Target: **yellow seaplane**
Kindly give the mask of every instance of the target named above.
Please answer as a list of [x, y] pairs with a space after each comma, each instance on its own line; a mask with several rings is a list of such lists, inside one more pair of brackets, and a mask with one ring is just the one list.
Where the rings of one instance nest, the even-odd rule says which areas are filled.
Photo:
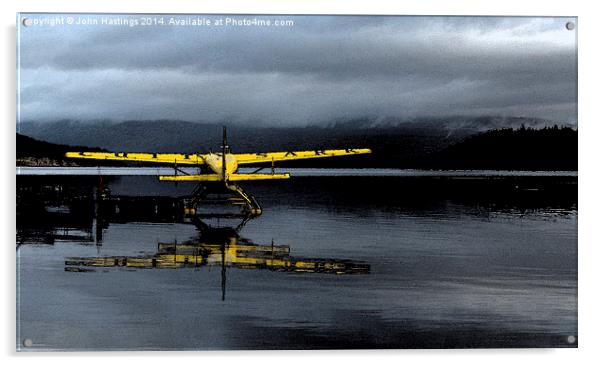
[[[112, 161], [124, 161], [161, 164], [174, 166], [174, 174], [158, 176], [161, 181], [211, 183], [217, 183], [240, 196], [238, 203], [246, 207], [246, 213], [255, 216], [261, 214], [261, 208], [255, 199], [251, 196], [247, 195], [237, 183], [243, 181], [277, 180], [290, 178], [290, 173], [275, 173], [274, 166], [275, 162], [366, 154], [371, 153], [370, 149], [363, 148], [359, 149], [354, 148], [330, 150], [289, 151], [279, 152], [249, 153], [235, 154], [231, 152], [227, 140], [227, 132], [224, 126], [223, 135], [222, 151], [217, 153], [211, 152], [204, 154], [143, 153], [113, 152], [66, 152], [66, 158]], [[261, 167], [251, 173], [238, 173], [239, 166], [248, 165], [264, 164], [271, 163], [271, 173], [258, 173], [266, 167]], [[189, 174], [177, 166], [198, 166], [200, 174]], [[197, 196], [192, 202], [197, 203], [202, 199]], [[200, 195], [200, 189], [195, 189], [195, 195]]]

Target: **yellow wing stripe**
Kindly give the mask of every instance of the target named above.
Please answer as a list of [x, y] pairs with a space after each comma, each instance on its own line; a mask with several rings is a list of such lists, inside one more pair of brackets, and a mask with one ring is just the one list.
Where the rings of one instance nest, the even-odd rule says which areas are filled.
[[238, 165], [247, 164], [283, 161], [306, 159], [324, 158], [340, 156], [347, 156], [352, 155], [367, 154], [371, 153], [371, 149], [344, 149], [340, 150], [323, 150], [301, 151], [274, 152], [251, 154], [235, 154]]
[[204, 159], [205, 155], [189, 154], [167, 154], [159, 153], [155, 154], [151, 153], [122, 153], [88, 152], [68, 152], [64, 155], [69, 158], [100, 160], [123, 161], [148, 162], [152, 163], [171, 164], [175, 163], [185, 165], [200, 165], [205, 163]]

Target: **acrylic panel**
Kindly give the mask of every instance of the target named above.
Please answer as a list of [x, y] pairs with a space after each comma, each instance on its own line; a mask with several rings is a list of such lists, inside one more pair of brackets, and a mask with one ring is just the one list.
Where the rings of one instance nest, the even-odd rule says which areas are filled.
[[577, 17], [253, 15], [17, 13], [16, 259], [17, 265], [17, 351], [357, 349], [577, 347]]

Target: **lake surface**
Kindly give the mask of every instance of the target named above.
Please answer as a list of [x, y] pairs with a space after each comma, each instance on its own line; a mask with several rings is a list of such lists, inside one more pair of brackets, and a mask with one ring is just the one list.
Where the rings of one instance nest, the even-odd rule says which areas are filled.
[[[181, 218], [177, 199], [190, 193], [194, 184], [159, 183], [153, 176], [104, 177], [101, 184], [110, 189], [109, 213], [100, 213], [96, 197], [99, 178], [92, 176], [18, 176], [17, 181], [17, 346], [19, 350], [134, 350], [422, 348], [489, 347], [576, 347], [577, 343], [577, 187], [576, 176], [509, 175], [490, 179], [472, 176], [392, 176], [300, 177], [285, 181], [266, 181], [242, 186], [262, 203], [263, 213], [235, 230], [237, 219], [212, 220], [208, 229]], [[172, 257], [171, 244], [175, 250], [194, 249], [202, 263], [170, 264], [161, 260]], [[112, 259], [127, 259], [130, 266], [114, 266]], [[275, 265], [274, 256], [294, 266], [286, 268]], [[103, 265], [91, 261], [109, 257]], [[33, 346], [23, 347], [24, 340], [31, 339]]]

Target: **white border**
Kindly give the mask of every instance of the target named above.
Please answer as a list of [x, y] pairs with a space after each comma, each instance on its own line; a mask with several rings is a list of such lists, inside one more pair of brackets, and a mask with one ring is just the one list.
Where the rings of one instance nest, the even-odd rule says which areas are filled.
[[[447, 0], [431, 0], [396, 2], [380, 0], [323, 0], [209, 1], [197, 2], [182, 0], [156, 1], [107, 0], [101, 1], [35, 0], [1, 1], [2, 41], [2, 88], [2, 149], [1, 167], [2, 213], [3, 255], [4, 263], [2, 313], [4, 317], [1, 341], [5, 361], [31, 363], [61, 363], [67, 360], [84, 361], [88, 364], [99, 364], [116, 359], [129, 361], [140, 356], [152, 364], [170, 361], [229, 361], [257, 363], [272, 362], [295, 364], [318, 361], [363, 363], [372, 359], [379, 362], [422, 361], [437, 364], [497, 364], [536, 362], [565, 365], [570, 363], [593, 362], [600, 359], [600, 318], [601, 265], [599, 225], [602, 220], [600, 194], [600, 138], [602, 95], [599, 67], [602, 63], [600, 55], [600, 26], [602, 13], [594, 6], [595, 2], [502, 0], [495, 1]], [[15, 88], [15, 19], [18, 12], [82, 12], [231, 13], [376, 14], [443, 15], [527, 15], [578, 16], [579, 44], [579, 297], [579, 349], [539, 350], [440, 350], [366, 351], [262, 352], [136, 353], [119, 353], [15, 354], [15, 257], [14, 250], [15, 212]]]

